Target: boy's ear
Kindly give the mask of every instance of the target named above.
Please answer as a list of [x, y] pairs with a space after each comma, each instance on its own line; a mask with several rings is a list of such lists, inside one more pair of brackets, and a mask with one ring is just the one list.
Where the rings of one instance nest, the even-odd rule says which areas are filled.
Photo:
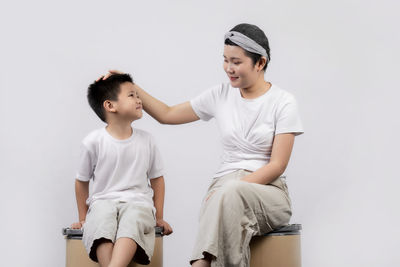
[[103, 105], [104, 109], [108, 112], [116, 112], [116, 110], [113, 103], [111, 103], [113, 102], [109, 100], [105, 100], [103, 103]]

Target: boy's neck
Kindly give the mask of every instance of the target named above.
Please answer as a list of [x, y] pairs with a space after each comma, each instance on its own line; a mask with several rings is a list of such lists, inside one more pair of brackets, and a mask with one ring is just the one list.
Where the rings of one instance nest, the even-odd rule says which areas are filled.
[[125, 124], [117, 123], [108, 123], [106, 127], [106, 129], [109, 134], [116, 139], [122, 140], [127, 139], [132, 136], [132, 128], [130, 123], [123, 123]]

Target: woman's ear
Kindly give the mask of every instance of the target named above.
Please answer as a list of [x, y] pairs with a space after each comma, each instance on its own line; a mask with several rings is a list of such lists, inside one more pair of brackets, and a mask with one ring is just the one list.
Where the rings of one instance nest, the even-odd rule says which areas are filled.
[[108, 112], [116, 112], [116, 110], [113, 103], [111, 103], [113, 102], [109, 100], [105, 100], [103, 103], [103, 105], [104, 109]]
[[264, 66], [266, 65], [267, 61], [266, 57], [262, 56], [259, 60], [257, 64], [257, 71], [259, 71], [263, 70]]

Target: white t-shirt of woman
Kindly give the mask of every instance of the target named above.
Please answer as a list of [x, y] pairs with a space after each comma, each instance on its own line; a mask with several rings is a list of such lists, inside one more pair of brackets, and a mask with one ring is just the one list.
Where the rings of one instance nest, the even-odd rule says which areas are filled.
[[239, 88], [233, 88], [228, 82], [217, 86], [213, 87], [191, 100], [191, 106], [199, 118], [205, 121], [215, 118], [220, 131], [223, 151], [220, 167], [213, 177], [219, 177], [240, 169], [254, 171], [258, 169], [269, 162], [271, 156], [273, 140], [275, 135], [285, 133], [291, 133], [298, 135], [303, 133], [303, 129], [298, 110], [297, 104], [293, 95], [273, 84], [267, 92], [260, 96], [254, 99], [246, 99], [242, 97]]

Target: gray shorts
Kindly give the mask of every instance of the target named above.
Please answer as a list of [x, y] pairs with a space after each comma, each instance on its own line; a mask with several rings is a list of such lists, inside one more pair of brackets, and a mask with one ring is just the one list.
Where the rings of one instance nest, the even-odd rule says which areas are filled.
[[96, 249], [100, 239], [107, 239], [114, 243], [118, 238], [125, 237], [133, 239], [139, 245], [133, 260], [138, 263], [143, 264], [148, 264], [153, 254], [155, 238], [155, 225], [156, 225], [154, 213], [152, 207], [133, 202], [124, 202], [112, 200], [96, 200], [89, 208], [83, 228], [83, 236], [82, 241], [91, 259], [97, 261]]

